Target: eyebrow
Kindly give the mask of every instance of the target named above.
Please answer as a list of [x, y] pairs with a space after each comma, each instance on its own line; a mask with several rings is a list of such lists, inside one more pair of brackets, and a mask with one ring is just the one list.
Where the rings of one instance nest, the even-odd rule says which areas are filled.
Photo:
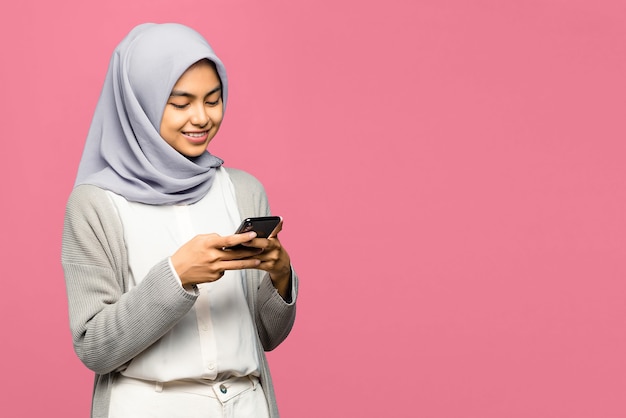
[[[180, 97], [195, 98], [196, 96], [190, 93], [184, 91], [178, 90], [173, 90], [170, 95], [170, 97]], [[206, 97], [217, 92], [221, 90], [222, 88], [221, 86], [217, 86], [217, 87], [207, 93], [204, 97]]]

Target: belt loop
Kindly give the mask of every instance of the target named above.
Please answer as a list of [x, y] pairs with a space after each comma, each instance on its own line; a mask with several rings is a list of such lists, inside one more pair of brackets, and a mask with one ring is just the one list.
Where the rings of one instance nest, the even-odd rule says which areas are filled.
[[163, 383], [158, 381], [156, 381], [155, 384], [155, 391], [159, 393], [161, 393], [163, 389]]

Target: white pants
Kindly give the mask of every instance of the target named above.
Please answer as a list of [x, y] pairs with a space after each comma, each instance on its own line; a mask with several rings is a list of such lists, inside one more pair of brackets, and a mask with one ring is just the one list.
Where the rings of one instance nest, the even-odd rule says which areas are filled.
[[109, 418], [211, 418], [215, 417], [224, 418], [269, 418], [268, 408], [264, 393], [257, 378], [253, 376], [229, 379], [225, 381], [209, 384], [181, 381], [164, 383], [134, 379], [118, 375], [115, 380], [112, 388], [109, 412]]

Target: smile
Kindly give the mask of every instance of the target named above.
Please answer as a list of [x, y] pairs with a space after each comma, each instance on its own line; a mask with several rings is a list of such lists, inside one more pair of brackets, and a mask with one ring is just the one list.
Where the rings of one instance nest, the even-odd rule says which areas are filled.
[[194, 145], [202, 145], [207, 141], [209, 132], [207, 129], [207, 131], [195, 132], [182, 132], [183, 136], [187, 139], [188, 142]]
[[184, 135], [193, 138], [201, 138], [205, 137], [208, 133], [208, 131], [204, 131], [200, 132], [183, 132]]

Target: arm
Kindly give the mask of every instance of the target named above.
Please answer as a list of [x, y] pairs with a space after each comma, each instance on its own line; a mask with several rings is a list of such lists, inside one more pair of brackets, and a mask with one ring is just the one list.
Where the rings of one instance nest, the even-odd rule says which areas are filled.
[[[282, 287], [280, 294], [267, 272], [260, 270], [247, 270], [248, 288], [254, 288], [252, 295], [254, 300], [249, 300], [249, 304], [254, 308], [254, 316], [260, 340], [265, 350], [270, 351], [277, 347], [288, 335], [294, 324], [296, 312], [296, 302], [298, 291], [298, 278], [292, 266], [290, 266], [291, 277], [286, 283], [282, 281], [283, 287], [280, 282], [277, 287]], [[266, 194], [262, 185], [256, 178], [245, 172], [229, 168], [228, 172], [234, 185], [241, 218], [270, 215], [270, 210]]]
[[153, 343], [170, 329], [193, 305], [197, 297], [181, 288], [177, 278], [173, 275], [166, 258], [158, 263], [138, 285], [128, 292], [129, 269], [121, 224], [105, 192], [93, 186], [79, 186], [72, 193], [67, 204], [63, 234], [62, 257], [67, 292], [70, 324], [75, 350], [78, 356], [87, 367], [100, 374], [108, 373], [122, 366]]
[[291, 301], [287, 302], [278, 292], [272, 283], [269, 274], [257, 270], [256, 273], [262, 277], [255, 282], [259, 283], [256, 301], [256, 312], [255, 319], [259, 336], [265, 350], [270, 351], [276, 348], [289, 334], [295, 321], [296, 311], [296, 300], [298, 292], [298, 277], [292, 269], [291, 292]]

